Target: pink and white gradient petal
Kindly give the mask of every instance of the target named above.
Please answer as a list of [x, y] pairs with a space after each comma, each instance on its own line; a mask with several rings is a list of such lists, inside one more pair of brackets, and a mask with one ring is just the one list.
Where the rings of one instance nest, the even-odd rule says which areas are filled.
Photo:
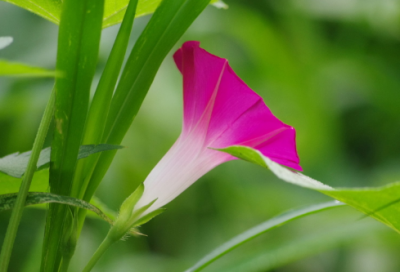
[[228, 154], [211, 149], [212, 148], [224, 148], [234, 145], [248, 146], [257, 149], [264, 155], [276, 162], [301, 171], [295, 143], [295, 129], [282, 122], [273, 115], [260, 96], [253, 91], [237, 76], [229, 65], [227, 60], [211, 54], [199, 47], [199, 42], [191, 41], [185, 43], [174, 55], [174, 59], [183, 76], [183, 96], [184, 104], [182, 133], [176, 142], [151, 172], [144, 182], [145, 190], [135, 209], [137, 209], [156, 199], [158, 200], [147, 210], [146, 214], [159, 208], [171, 201], [207, 172], [222, 163], [236, 158]]

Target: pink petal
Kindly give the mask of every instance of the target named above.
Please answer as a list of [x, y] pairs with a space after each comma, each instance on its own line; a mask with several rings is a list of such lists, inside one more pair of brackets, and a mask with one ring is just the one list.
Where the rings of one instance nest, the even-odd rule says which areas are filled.
[[150, 212], [165, 205], [181, 193], [203, 175], [221, 163], [234, 159], [231, 155], [210, 149], [211, 148], [222, 148], [234, 145], [241, 145], [255, 148], [274, 161], [301, 171], [295, 143], [295, 130], [282, 122], [273, 115], [260, 96], [250, 89], [233, 71], [226, 60], [213, 55], [199, 47], [199, 42], [186, 42], [174, 55], [175, 61], [183, 76], [184, 100], [183, 129], [180, 136], [173, 146], [151, 172], [144, 182], [145, 192], [135, 208], [137, 209], [157, 199], [146, 213]]
[[199, 47], [199, 42], [192, 41], [184, 44], [174, 55], [176, 63], [183, 75], [184, 83], [184, 127], [182, 136], [192, 133], [203, 135], [198, 139], [204, 140], [204, 147], [220, 148], [235, 145], [243, 145], [259, 149], [264, 155], [275, 161], [301, 171], [295, 143], [295, 132], [293, 128], [283, 123], [273, 115], [260, 96], [250, 89], [234, 72], [226, 60], [211, 54]]
[[203, 114], [205, 109], [207, 106], [220, 78], [221, 72], [227, 61], [211, 54], [199, 48], [199, 42], [186, 42], [174, 55], [175, 62], [183, 75], [184, 103], [184, 112], [183, 133], [190, 131], [197, 123]]

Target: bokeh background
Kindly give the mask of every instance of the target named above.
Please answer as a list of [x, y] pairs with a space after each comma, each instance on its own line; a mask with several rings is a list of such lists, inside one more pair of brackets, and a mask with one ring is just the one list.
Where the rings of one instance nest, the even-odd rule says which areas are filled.
[[[215, 54], [229, 59], [231, 66], [250, 87], [261, 95], [277, 117], [296, 128], [298, 148], [305, 174], [335, 187], [381, 186], [400, 179], [400, 1], [394, 0], [225, 0], [230, 9], [224, 10], [209, 6], [195, 22], [177, 45], [176, 50], [185, 40], [199, 40], [204, 48]], [[167, 206], [167, 211], [140, 229], [147, 237], [131, 238], [112, 246], [93, 271], [98, 272], [114, 271], [165, 272], [183, 271], [217, 246], [238, 234], [284, 211], [330, 200], [319, 193], [283, 183], [265, 169], [242, 161], [231, 161], [214, 169]], [[228, 254], [203, 271], [350, 272], [400, 272], [399, 246], [400, 236], [392, 230], [348, 207], [343, 207], [310, 216], [296, 221], [265, 234]], [[164, 62], [139, 114], [124, 141], [125, 149], [121, 150], [96, 195], [112, 209], [117, 210], [120, 204], [140, 183], [177, 138], [181, 128], [182, 96], [181, 77], [174, 65], [171, 52]], [[43, 110], [53, 84], [52, 79], [0, 78], [0, 156], [30, 149]], [[0, 36], [14, 36], [14, 44], [0, 52], [0, 58], [51, 68], [55, 66], [57, 27], [37, 16], [0, 0]], [[43, 236], [45, 210], [30, 208], [25, 211], [9, 271], [35, 272], [39, 270], [41, 240]], [[70, 271], [80, 271], [108, 231], [107, 223], [88, 218]], [[116, 25], [103, 31], [98, 76], [102, 70], [118, 29]], [[132, 46], [149, 19], [148, 15], [136, 20], [131, 41]], [[4, 211], [0, 216], [0, 243], [3, 238], [10, 214]]]

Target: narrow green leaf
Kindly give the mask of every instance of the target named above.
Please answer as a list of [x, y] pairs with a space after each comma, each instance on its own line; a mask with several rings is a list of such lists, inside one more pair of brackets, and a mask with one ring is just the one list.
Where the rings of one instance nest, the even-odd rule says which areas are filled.
[[87, 122], [85, 135], [84, 139], [84, 143], [96, 144], [101, 142], [105, 124], [104, 120], [108, 119], [107, 118], [112, 98], [125, 56], [135, 16], [138, 0], [131, 0], [128, 11], [120, 28], [109, 57], [101, 77], [91, 104]]
[[[0, 171], [4, 173], [13, 177], [20, 178], [22, 177], [26, 170], [30, 156], [31, 156], [31, 151], [21, 153], [14, 153], [6, 156], [0, 159]], [[93, 154], [110, 150], [114, 150], [123, 148], [122, 146], [105, 144], [101, 144], [97, 145], [85, 145], [80, 147], [78, 155], [78, 159], [85, 158]], [[41, 151], [37, 165], [37, 171], [48, 167], [50, 162], [50, 156], [51, 148], [49, 147]]]
[[253, 163], [260, 165], [269, 169], [279, 178], [284, 181], [303, 187], [315, 190], [332, 197], [353, 207], [385, 224], [400, 233], [400, 204], [398, 201], [400, 194], [400, 182], [396, 182], [382, 187], [373, 188], [369, 187], [363, 188], [333, 188], [300, 173], [286, 168], [272, 161], [268, 158], [262, 155], [259, 151], [243, 146], [233, 146], [219, 150]]
[[[87, 119], [84, 137], [83, 144], [96, 144], [101, 143], [103, 135], [105, 124], [108, 114], [116, 84], [118, 80], [128, 45], [130, 36], [134, 21], [138, 0], [131, 0], [129, 4], [128, 8], [107, 62], [102, 74], [91, 104]], [[74, 179], [72, 191], [71, 195], [80, 198], [82, 198], [85, 192], [96, 163], [99, 158], [99, 154], [87, 160], [78, 163], [77, 169]]]
[[22, 180], [16, 199], [15, 207], [12, 212], [3, 243], [0, 256], [0, 271], [4, 272], [8, 271], [8, 266], [16, 236], [23, 212], [24, 204], [30, 188], [40, 155], [51, 122], [53, 117], [55, 102], [55, 89], [53, 89], [43, 115], [33, 144], [32, 153], [29, 160], [25, 175]]
[[372, 234], [375, 235], [377, 231], [383, 231], [377, 225], [365, 224], [365, 222], [357, 222], [357, 223], [350, 225], [335, 227], [327, 230], [319, 231], [306, 236], [301, 236], [281, 244], [277, 244], [253, 253], [252, 255], [244, 258], [233, 259], [228, 265], [218, 269], [217, 272], [240, 272], [244, 271], [249, 272], [270, 271], [291, 263], [336, 247], [342, 246], [349, 243], [354, 242], [354, 240], [362, 238]]
[[10, 62], [6, 60], [1, 60], [0, 58], [0, 76], [8, 76], [29, 77], [54, 77], [56, 76], [56, 72], [48, 70], [43, 68], [37, 67], [32, 66], [21, 63]]
[[91, 199], [90, 203], [95, 206], [102, 210], [104, 214], [105, 214], [111, 219], [114, 221], [118, 215], [116, 211], [115, 211], [110, 208], [99, 199], [99, 198], [95, 196]]
[[0, 50], [3, 49], [8, 46], [13, 42], [13, 38], [8, 36], [4, 36], [6, 37], [0, 37]]
[[103, 144], [97, 144], [95, 145], [84, 145], [80, 146], [78, 155], [78, 159], [82, 159], [94, 154], [107, 151], [121, 149], [124, 147], [119, 145]]
[[[104, 136], [104, 142], [112, 144], [120, 144], [123, 138], [134, 119], [146, 95], [163, 60], [173, 46], [197, 17], [206, 7], [211, 0], [164, 0], [154, 14], [143, 32], [136, 43], [127, 61], [112, 101]], [[94, 193], [109, 167], [116, 153], [111, 151], [108, 155], [102, 154], [96, 167], [92, 178], [89, 183], [84, 199], [89, 200]]]
[[[60, 19], [62, 4], [62, 0], [2, 0], [8, 2], [23, 8], [32, 12], [54, 23], [58, 24], [60, 23]], [[126, 11], [129, 0], [106, 0], [103, 21], [103, 28], [108, 27], [121, 22]], [[161, 0], [141, 0], [138, 5], [136, 17], [138, 17], [153, 13], [161, 2]], [[221, 1], [215, 0], [211, 1], [217, 3]]]
[[[29, 192], [25, 202], [25, 206], [35, 205], [39, 204], [50, 203], [56, 203], [63, 204], [85, 209], [95, 213], [100, 217], [111, 225], [114, 223], [105, 213], [103, 213], [100, 209], [93, 205], [89, 203], [82, 200], [66, 196], [57, 195], [49, 193], [39, 192]], [[17, 195], [18, 194], [8, 194], [4, 195], [0, 195], [0, 212], [2, 211], [9, 210], [13, 209]]]
[[255, 227], [248, 230], [232, 239], [219, 247], [204, 257], [192, 267], [185, 271], [188, 272], [200, 271], [211, 263], [227, 253], [248, 241], [270, 230], [278, 227], [289, 222], [302, 217], [322, 211], [336, 207], [345, 205], [336, 201], [313, 205], [305, 208], [304, 208], [287, 212], [281, 215], [275, 217]]
[[[97, 63], [104, 6], [104, 0], [63, 0], [59, 32], [56, 70], [64, 76], [56, 78], [55, 87], [56, 91], [55, 112], [54, 116], [55, 128], [52, 144], [50, 174], [50, 192], [59, 195], [70, 195], [80, 146], [82, 142], [85, 122], [88, 108], [91, 85]], [[50, 204], [46, 224], [43, 251], [41, 272], [48, 272], [58, 271], [63, 252], [61, 242], [65, 240], [63, 236], [65, 219], [68, 211], [64, 205]]]

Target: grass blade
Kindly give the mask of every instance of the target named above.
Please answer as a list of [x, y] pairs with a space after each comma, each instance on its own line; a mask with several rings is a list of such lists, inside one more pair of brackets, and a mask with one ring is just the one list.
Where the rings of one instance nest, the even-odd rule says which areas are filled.
[[207, 266], [222, 256], [229, 252], [248, 241], [270, 230], [278, 227], [289, 222], [302, 217], [322, 211], [336, 207], [345, 205], [337, 201], [332, 201], [334, 202], [329, 202], [310, 206], [308, 207], [288, 212], [275, 217], [257, 226], [252, 228], [237, 236], [232, 239], [219, 247], [204, 257], [192, 267], [185, 271], [190, 272], [200, 271]]
[[[134, 119], [145, 97], [164, 58], [185, 31], [210, 2], [210, 0], [164, 0], [160, 5], [136, 43], [131, 53], [123, 72], [111, 105], [104, 136], [104, 142], [112, 144], [120, 143]], [[109, 167], [116, 153], [117, 152], [108, 152], [110, 153], [101, 155], [84, 197], [85, 200], [90, 200]]]
[[[57, 78], [55, 86], [56, 90], [55, 127], [52, 145], [50, 173], [50, 192], [60, 195], [69, 195], [72, 187], [72, 183], [80, 146], [82, 142], [84, 128], [88, 107], [91, 84], [97, 63], [104, 4], [104, 0], [64, 0], [59, 32], [57, 60], [56, 70], [62, 73], [63, 77]], [[43, 250], [41, 271], [46, 272], [58, 271], [61, 260], [61, 244], [65, 219], [69, 210], [63, 205], [50, 204], [46, 224]]]
[[0, 271], [5, 272], [7, 271], [11, 253], [19, 225], [21, 219], [25, 201], [36, 169], [39, 158], [48, 130], [53, 114], [55, 98], [55, 90], [53, 90], [41, 121], [36, 138], [33, 145], [32, 154], [29, 159], [28, 165], [20, 187], [18, 195], [16, 199], [15, 207], [12, 213], [3, 244], [0, 257]]
[[[114, 221], [101, 210], [95, 206], [89, 203], [79, 199], [67, 196], [56, 195], [51, 193], [39, 192], [30, 192], [27, 196], [24, 205], [26, 206], [42, 204], [47, 203], [57, 203], [67, 205], [85, 209], [93, 212], [105, 221], [112, 225]], [[17, 194], [9, 194], [5, 195], [0, 195], [0, 212], [2, 211], [9, 210], [14, 208], [16, 202]]]
[[[88, 116], [83, 143], [86, 144], [97, 144], [101, 143], [105, 125], [104, 119], [105, 121], [108, 115], [114, 90], [118, 79], [124, 59], [134, 21], [138, 0], [131, 0], [125, 14], [124, 18], [103, 72], [93, 99]], [[77, 171], [74, 182], [72, 195], [76, 197], [82, 198], [87, 186], [88, 180], [82, 177], [91, 176], [94, 166], [100, 156], [98, 155], [86, 161], [87, 160], [78, 163]]]

